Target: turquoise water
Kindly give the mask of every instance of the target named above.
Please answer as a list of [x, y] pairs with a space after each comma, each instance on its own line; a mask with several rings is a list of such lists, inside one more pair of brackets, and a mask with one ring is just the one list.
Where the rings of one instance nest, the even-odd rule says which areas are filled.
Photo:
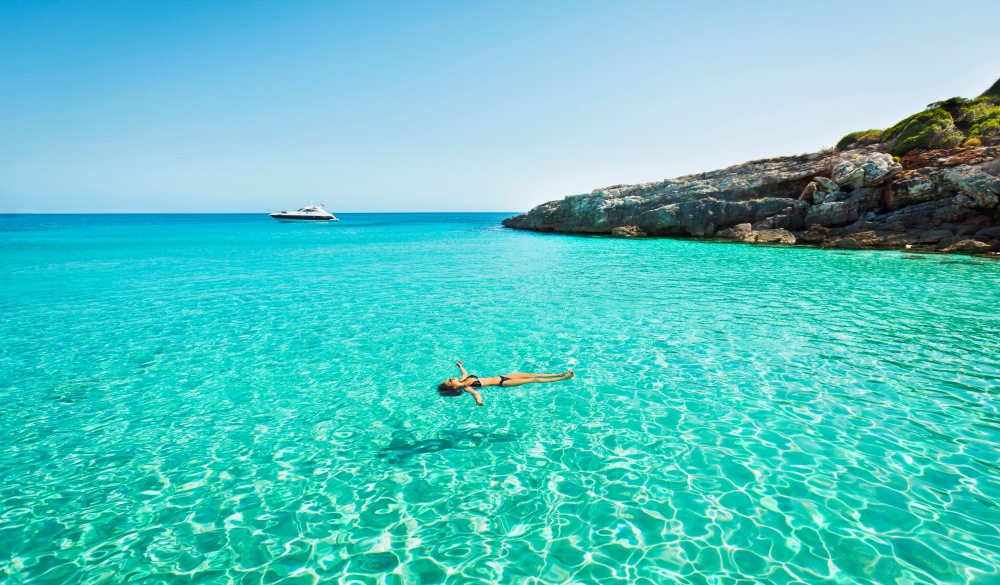
[[[734, 583], [1000, 583], [1000, 263], [962, 257], [758, 247], [673, 240], [632, 241], [519, 233], [498, 228], [499, 214], [465, 215], [345, 215], [338, 225], [280, 224], [264, 216], [0, 217], [0, 582], [29, 583]], [[484, 390], [486, 405], [436, 395], [435, 384], [457, 373], [457, 358], [474, 374], [575, 369], [577, 378], [558, 384]]]

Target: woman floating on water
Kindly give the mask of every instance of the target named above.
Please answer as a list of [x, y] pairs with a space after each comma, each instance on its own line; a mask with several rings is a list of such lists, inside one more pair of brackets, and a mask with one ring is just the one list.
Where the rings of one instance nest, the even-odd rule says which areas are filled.
[[533, 383], [548, 383], [561, 381], [574, 377], [575, 373], [571, 370], [558, 374], [511, 373], [506, 375], [482, 378], [468, 373], [464, 368], [462, 362], [458, 360], [457, 365], [461, 372], [462, 378], [451, 378], [439, 385], [438, 390], [442, 396], [459, 396], [465, 392], [470, 393], [475, 399], [477, 405], [484, 406], [483, 399], [476, 389], [489, 386], [510, 387]]

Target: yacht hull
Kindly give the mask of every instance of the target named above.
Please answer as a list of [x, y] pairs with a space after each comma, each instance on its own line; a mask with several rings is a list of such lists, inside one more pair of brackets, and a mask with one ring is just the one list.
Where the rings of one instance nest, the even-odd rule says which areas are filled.
[[334, 217], [304, 217], [271, 215], [271, 217], [283, 223], [325, 223], [333, 221], [340, 221]]

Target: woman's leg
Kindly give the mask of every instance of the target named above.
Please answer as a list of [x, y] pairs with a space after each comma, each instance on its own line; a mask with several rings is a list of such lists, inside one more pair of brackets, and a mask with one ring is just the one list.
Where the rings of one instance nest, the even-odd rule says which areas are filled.
[[544, 378], [560, 378], [565, 376], [571, 372], [568, 371], [566, 372], [553, 374], [539, 373], [511, 373], [503, 375], [505, 377], [511, 379]]
[[503, 381], [502, 386], [505, 387], [509, 387], [518, 386], [531, 383], [552, 383], [568, 379], [575, 375], [571, 372], [567, 372], [569, 373], [552, 376], [544, 376], [527, 375], [527, 377], [522, 377], [518, 378], [507, 375], [503, 376], [508, 379]]

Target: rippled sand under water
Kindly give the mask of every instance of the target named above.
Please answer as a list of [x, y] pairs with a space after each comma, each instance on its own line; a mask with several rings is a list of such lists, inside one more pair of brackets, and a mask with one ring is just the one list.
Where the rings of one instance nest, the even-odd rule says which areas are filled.
[[[257, 216], [0, 217], [0, 581], [11, 583], [315, 583], [732, 583], [1000, 583], [1000, 263], [889, 252], [848, 253], [669, 240], [630, 241], [531, 234], [498, 229], [499, 215], [345, 215], [339, 225], [288, 225]], [[575, 369], [578, 378], [560, 384], [485, 390], [486, 408], [475, 408], [471, 398], [439, 398], [433, 387], [455, 372], [456, 358], [477, 374]]]

